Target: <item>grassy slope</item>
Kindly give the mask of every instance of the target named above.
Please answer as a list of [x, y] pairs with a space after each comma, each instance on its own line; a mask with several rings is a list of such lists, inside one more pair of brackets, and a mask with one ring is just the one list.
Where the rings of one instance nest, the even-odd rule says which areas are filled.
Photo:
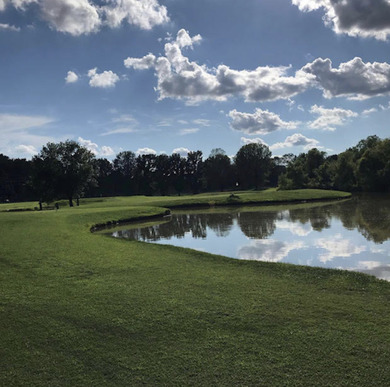
[[1, 230], [0, 237], [0, 385], [8, 386], [17, 385], [157, 385], [386, 385], [390, 379], [388, 360], [390, 353], [390, 284], [361, 274], [300, 267], [289, 265], [239, 261], [179, 248], [112, 239], [87, 232], [90, 226], [107, 220], [159, 214], [165, 210], [152, 207], [140, 207], [141, 203], [171, 205], [177, 198], [119, 198], [108, 201], [92, 201], [84, 207], [57, 211], [14, 213], [0, 213]]

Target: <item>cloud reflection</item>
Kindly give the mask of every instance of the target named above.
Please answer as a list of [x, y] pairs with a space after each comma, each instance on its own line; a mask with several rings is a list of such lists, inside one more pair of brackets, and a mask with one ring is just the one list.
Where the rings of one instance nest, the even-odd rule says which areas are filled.
[[293, 235], [304, 237], [310, 234], [313, 230], [313, 229], [310, 224], [306, 223], [307, 224], [292, 223], [291, 221], [285, 220], [281, 220], [283, 221], [277, 221], [276, 224], [276, 228], [290, 231]]
[[326, 253], [319, 255], [319, 261], [325, 263], [332, 260], [337, 257], [341, 257], [346, 258], [351, 256], [362, 252], [367, 250], [366, 246], [356, 246], [352, 240], [347, 239], [343, 239], [342, 234], [337, 234], [331, 237], [323, 238], [318, 239], [314, 242], [316, 247], [324, 249], [327, 251]]
[[270, 262], [279, 262], [286, 258], [290, 252], [290, 251], [304, 248], [305, 246], [304, 241], [296, 241], [288, 243], [278, 240], [266, 239], [264, 240], [256, 240], [252, 241], [249, 245], [241, 247], [238, 251], [237, 255], [239, 259], [252, 260], [258, 260]]

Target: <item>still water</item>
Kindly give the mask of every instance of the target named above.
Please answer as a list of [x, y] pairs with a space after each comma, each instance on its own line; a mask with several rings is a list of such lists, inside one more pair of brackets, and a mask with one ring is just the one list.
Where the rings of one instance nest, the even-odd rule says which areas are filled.
[[203, 210], [174, 211], [169, 218], [156, 223], [129, 225], [109, 232], [115, 237], [186, 247], [239, 259], [280, 262], [329, 268], [337, 268], [364, 272], [382, 279], [390, 280], [390, 195], [361, 195], [345, 201], [272, 207], [218, 208]]

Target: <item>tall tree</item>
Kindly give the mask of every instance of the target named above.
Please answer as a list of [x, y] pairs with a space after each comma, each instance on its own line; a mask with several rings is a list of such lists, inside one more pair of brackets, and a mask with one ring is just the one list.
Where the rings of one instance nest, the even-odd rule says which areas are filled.
[[188, 153], [186, 163], [186, 175], [190, 186], [193, 193], [198, 193], [200, 189], [201, 184], [201, 180], [203, 165], [202, 156], [202, 152], [198, 150], [199, 151], [190, 152]]
[[233, 184], [234, 175], [232, 166], [230, 158], [226, 155], [225, 151], [219, 148], [217, 148], [212, 150], [209, 157], [205, 160], [204, 165], [204, 174], [206, 181], [208, 190], [218, 190], [222, 191]]
[[[68, 200], [70, 206], [73, 206], [73, 199], [81, 196], [88, 185], [95, 183], [95, 157], [93, 153], [86, 148], [74, 141], [66, 140], [68, 141], [57, 143], [49, 143], [43, 147], [39, 154], [33, 158], [33, 162], [38, 170], [42, 170], [42, 174], [38, 177], [41, 179], [42, 186], [46, 186], [53, 194], [53, 196], [58, 197], [65, 196]], [[35, 185], [40, 184], [35, 179]]]
[[239, 183], [246, 188], [253, 188], [257, 189], [264, 185], [268, 176], [269, 172], [271, 156], [271, 152], [266, 144], [253, 143], [241, 146], [234, 159], [237, 170]]
[[129, 195], [133, 194], [136, 189], [135, 184], [135, 177], [137, 168], [137, 164], [136, 155], [131, 151], [123, 151], [118, 153], [113, 161], [114, 177], [112, 178], [117, 194]]

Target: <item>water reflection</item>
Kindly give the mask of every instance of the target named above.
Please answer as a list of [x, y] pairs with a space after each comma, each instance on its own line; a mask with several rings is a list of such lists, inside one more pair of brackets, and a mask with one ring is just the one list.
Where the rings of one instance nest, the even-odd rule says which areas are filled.
[[147, 227], [133, 226], [125, 230], [113, 231], [112, 236], [159, 243], [167, 243], [242, 259], [282, 262], [361, 271], [375, 275], [381, 278], [390, 280], [390, 215], [390, 198], [383, 196], [358, 196], [346, 201], [328, 204], [306, 205], [298, 205], [281, 208], [249, 208], [217, 209], [201, 211], [191, 211], [174, 213], [169, 221]]

